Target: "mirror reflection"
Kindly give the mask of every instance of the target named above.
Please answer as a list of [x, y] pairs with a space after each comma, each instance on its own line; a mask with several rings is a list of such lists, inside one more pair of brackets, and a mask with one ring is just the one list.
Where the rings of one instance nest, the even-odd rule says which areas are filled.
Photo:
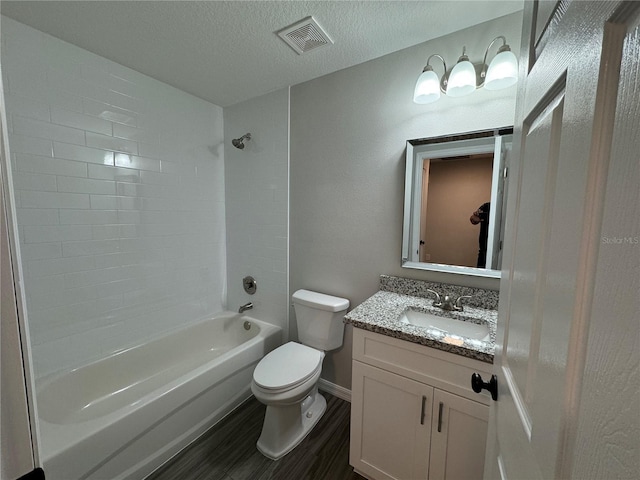
[[511, 145], [512, 128], [429, 139], [410, 140], [407, 144], [407, 175], [405, 185], [405, 216], [403, 242], [403, 267], [415, 268], [494, 277], [498, 277], [501, 263], [501, 236], [504, 212], [502, 201], [505, 195], [504, 168]]

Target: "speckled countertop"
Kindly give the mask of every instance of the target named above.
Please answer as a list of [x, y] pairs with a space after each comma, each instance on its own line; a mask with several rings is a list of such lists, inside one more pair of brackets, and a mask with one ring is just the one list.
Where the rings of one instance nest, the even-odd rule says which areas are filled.
[[[396, 292], [381, 290], [345, 315], [345, 323], [351, 324], [355, 327], [420, 344], [489, 363], [493, 363], [497, 318], [497, 310], [466, 306], [463, 312], [449, 312], [432, 306], [433, 298], [428, 298]], [[401, 322], [398, 320], [402, 313], [408, 309], [431, 313], [443, 317], [448, 317], [480, 324], [486, 324], [489, 328], [490, 341], [472, 339], [437, 330]]]

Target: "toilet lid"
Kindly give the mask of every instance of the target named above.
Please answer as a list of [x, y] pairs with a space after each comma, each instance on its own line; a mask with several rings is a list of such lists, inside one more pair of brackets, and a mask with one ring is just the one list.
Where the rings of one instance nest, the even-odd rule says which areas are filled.
[[321, 368], [324, 353], [293, 341], [279, 347], [268, 354], [259, 362], [254, 371], [253, 378], [257, 385], [266, 389], [282, 389], [291, 387], [304, 382]]

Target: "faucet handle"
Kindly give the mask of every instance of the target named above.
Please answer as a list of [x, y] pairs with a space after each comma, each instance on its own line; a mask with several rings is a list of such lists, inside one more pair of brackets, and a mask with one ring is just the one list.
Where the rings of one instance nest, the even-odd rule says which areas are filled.
[[432, 305], [436, 307], [438, 307], [442, 306], [442, 302], [439, 293], [431, 289], [427, 289], [427, 292], [429, 292], [435, 295], [436, 299], [433, 301]]
[[463, 311], [464, 308], [461, 302], [462, 299], [472, 298], [472, 296], [470, 295], [465, 295], [458, 297], [455, 303], [454, 309], [457, 311]]

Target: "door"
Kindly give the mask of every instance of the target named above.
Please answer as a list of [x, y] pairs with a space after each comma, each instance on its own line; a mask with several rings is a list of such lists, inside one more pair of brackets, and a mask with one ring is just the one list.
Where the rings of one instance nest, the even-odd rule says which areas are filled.
[[429, 470], [429, 480], [466, 480], [478, 478], [482, 475], [485, 458], [485, 446], [489, 413], [489, 408], [485, 405], [435, 388], [433, 407], [430, 463]]
[[433, 388], [401, 376], [355, 361], [353, 365], [350, 463], [363, 474], [379, 480], [390, 480], [395, 479], [412, 480], [427, 479], [429, 464], [430, 432], [431, 428], [431, 410], [433, 402]]
[[488, 247], [486, 268], [500, 270], [501, 266], [501, 253], [503, 233], [501, 226], [505, 225], [504, 218], [504, 208], [503, 203], [505, 199], [506, 191], [506, 187], [505, 176], [508, 153], [511, 147], [512, 136], [496, 136], [492, 177], [492, 185], [489, 233], [487, 244]]
[[[637, 263], [638, 214], [637, 160], [638, 144], [638, 2], [560, 2], [546, 28], [536, 27], [536, 4], [526, 3], [522, 62], [527, 73], [519, 93], [514, 145], [515, 171], [510, 185], [494, 371], [499, 379], [499, 400], [492, 403], [484, 479], [634, 478], [638, 470], [638, 414], [630, 414], [631, 405], [637, 405], [638, 388]], [[618, 236], [628, 239], [627, 262], [618, 261], [616, 270], [599, 267], [599, 253], [603, 253], [607, 210], [617, 218]], [[607, 186], [607, 176], [618, 170], [627, 172], [626, 184]], [[600, 416], [600, 431], [593, 428], [591, 415]], [[623, 153], [611, 156], [612, 144]], [[609, 321], [613, 329], [597, 330]], [[609, 304], [608, 310], [593, 299]], [[599, 393], [600, 403], [590, 398]], [[622, 312], [614, 318], [608, 316], [615, 311]], [[616, 295], [603, 296], [604, 289]], [[622, 345], [628, 348], [622, 353], [617, 349]]]

